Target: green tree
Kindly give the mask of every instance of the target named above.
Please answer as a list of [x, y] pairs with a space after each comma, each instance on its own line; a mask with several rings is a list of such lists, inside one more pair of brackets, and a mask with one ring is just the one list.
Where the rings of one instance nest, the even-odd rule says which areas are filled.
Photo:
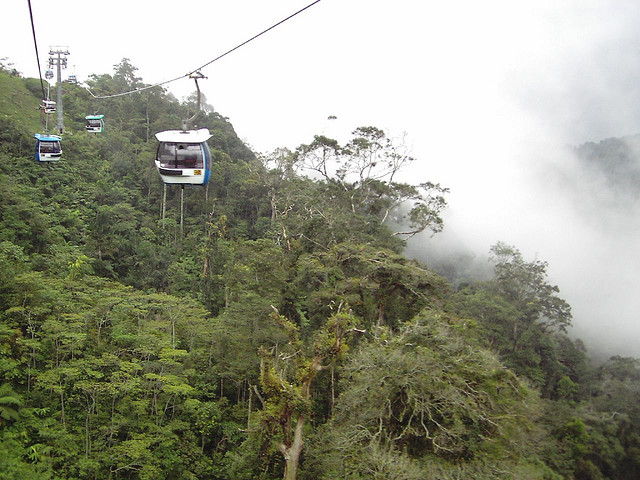
[[386, 249], [350, 243], [340, 243], [329, 249], [302, 255], [297, 260], [297, 276], [290, 285], [291, 291], [287, 296], [296, 298], [296, 306], [287, 305], [287, 311], [293, 318], [305, 316], [315, 326], [320, 326], [330, 313], [330, 304], [343, 302], [348, 303], [368, 328], [375, 325], [390, 325], [393, 329], [416, 314], [425, 306], [434, 303], [448, 291], [442, 278], [417, 263]]
[[536, 429], [532, 422], [541, 412], [533, 394], [489, 352], [475, 344], [472, 325], [426, 310], [405, 326], [397, 336], [383, 328], [347, 362], [342, 376], [343, 392], [338, 399], [335, 415], [314, 441], [307, 478], [338, 478], [401, 478], [405, 479], [492, 478], [543, 478], [545, 467], [535, 465], [538, 454], [535, 442], [541, 439], [544, 432]]
[[14, 392], [10, 384], [2, 384], [0, 387], [0, 428], [4, 422], [18, 420], [19, 417], [18, 412], [18, 408], [22, 405], [22, 401], [19, 395]]
[[525, 375], [539, 387], [546, 398], [554, 398], [559, 394], [557, 382], [567, 375], [574, 384], [584, 373], [585, 365], [574, 345], [563, 334], [571, 323], [571, 306], [558, 296], [559, 288], [550, 284], [547, 279], [547, 262], [538, 261], [526, 262], [518, 250], [501, 242], [491, 247], [492, 259], [495, 265], [495, 276], [492, 281], [463, 288], [449, 299], [449, 308], [459, 315], [479, 321], [482, 326], [485, 340], [489, 346], [497, 351], [506, 365], [521, 375]]
[[[385, 223], [393, 212], [396, 217], [394, 223], [400, 224], [408, 223], [409, 229], [398, 231], [394, 234], [409, 237], [428, 229], [435, 233], [442, 231], [443, 223], [440, 214], [446, 206], [445, 195], [448, 189], [431, 182], [425, 182], [415, 185], [397, 182], [396, 178], [401, 170], [416, 160], [405, 153], [403, 145], [397, 145], [381, 130], [375, 127], [360, 127], [353, 132], [353, 138], [343, 147], [335, 140], [322, 136], [316, 136], [311, 144], [300, 146], [297, 150], [296, 164], [300, 169], [312, 171], [325, 181], [330, 194], [334, 200], [340, 199], [344, 207], [350, 210], [352, 214], [364, 215], [370, 221]], [[410, 203], [408, 214], [403, 213], [400, 207], [406, 203]]]
[[566, 301], [557, 296], [559, 290], [557, 286], [549, 284], [547, 280], [547, 262], [537, 260], [530, 262], [526, 262], [519, 251], [513, 247], [500, 242], [491, 248], [492, 258], [495, 263], [495, 277], [494, 284], [496, 291], [506, 299], [518, 310], [519, 314], [512, 326], [512, 332], [513, 352], [517, 351], [520, 338], [534, 325], [538, 325], [545, 330], [550, 330], [554, 329], [565, 332], [571, 324], [571, 307]]
[[[335, 313], [328, 320], [325, 327], [318, 332], [309, 353], [305, 353], [305, 347], [299, 337], [299, 328], [277, 312], [271, 316], [287, 333], [289, 337], [288, 350], [280, 353], [278, 357], [264, 348], [260, 351], [261, 361], [260, 385], [266, 398], [260, 416], [264, 430], [263, 435], [266, 443], [275, 444], [285, 463], [283, 479], [288, 480], [296, 480], [303, 444], [303, 437], [305, 425], [310, 415], [311, 403], [311, 386], [318, 373], [328, 368], [330, 363], [340, 359], [346, 351], [346, 335], [353, 330], [357, 320], [351, 313], [343, 311], [341, 304]], [[292, 370], [287, 373], [287, 367]]]

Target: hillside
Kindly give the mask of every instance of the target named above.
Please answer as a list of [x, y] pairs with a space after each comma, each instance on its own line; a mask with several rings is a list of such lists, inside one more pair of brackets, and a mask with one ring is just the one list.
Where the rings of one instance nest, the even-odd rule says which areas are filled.
[[610, 189], [622, 196], [631, 196], [636, 199], [640, 196], [640, 135], [621, 138], [610, 138], [597, 143], [589, 142], [574, 148], [574, 152], [586, 168], [600, 174], [599, 176], [605, 179]]
[[[181, 119], [193, 113], [193, 102], [180, 103], [157, 86], [143, 93], [96, 101], [79, 85], [64, 84], [63, 159], [53, 164], [35, 162], [32, 134], [40, 130], [39, 83], [0, 72], [0, 409], [0, 478], [64, 479], [444, 479], [465, 478], [492, 479], [633, 478], [639, 475], [640, 367], [635, 359], [616, 357], [594, 369], [583, 346], [563, 334], [571, 322], [571, 308], [547, 278], [545, 261], [524, 259], [517, 248], [499, 242], [491, 249], [495, 276], [487, 282], [452, 287], [443, 277], [403, 255], [405, 239], [421, 231], [441, 232], [447, 189], [431, 182], [414, 185], [392, 182], [396, 172], [414, 159], [397, 156], [395, 145], [377, 127], [359, 127], [346, 145], [319, 135], [293, 152], [284, 149], [264, 158], [243, 145], [224, 116], [208, 105], [197, 119], [198, 127], [210, 129], [213, 174], [208, 186], [184, 188], [184, 226], [179, 225], [180, 188], [167, 187], [167, 213], [162, 221], [163, 184], [153, 165], [157, 145], [154, 132], [179, 127]], [[126, 58], [111, 74], [93, 75], [87, 83], [99, 95], [116, 94], [144, 85]], [[105, 113], [106, 132], [94, 136], [83, 131], [85, 114]], [[399, 208], [410, 200], [413, 208], [401, 214]]]
[[579, 214], [589, 221], [596, 223], [603, 222], [607, 225], [621, 227], [637, 214], [636, 207], [640, 198], [640, 135], [618, 138], [610, 138], [597, 142], [588, 142], [568, 149], [569, 156], [566, 161], [557, 165], [550, 173], [550, 179], [566, 192], [566, 198], [573, 198], [573, 206]]

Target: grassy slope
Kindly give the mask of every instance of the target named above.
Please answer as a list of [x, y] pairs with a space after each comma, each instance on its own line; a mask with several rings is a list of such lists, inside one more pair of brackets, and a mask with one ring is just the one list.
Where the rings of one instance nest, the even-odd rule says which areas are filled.
[[[27, 78], [13, 77], [4, 72], [0, 72], [0, 124], [3, 128], [12, 130], [32, 138], [34, 133], [45, 133], [45, 117], [39, 106], [41, 102], [42, 92], [39, 78]], [[57, 118], [55, 114], [50, 114], [48, 121], [48, 130], [50, 134], [54, 132]], [[73, 122], [65, 111], [64, 121], [66, 126], [72, 126]], [[55, 86], [51, 86], [51, 98], [55, 100], [56, 94]], [[45, 82], [45, 92], [47, 87]]]
[[3, 72], [0, 76], [0, 115], [6, 118], [10, 117], [15, 125], [28, 131], [33, 133], [42, 130], [41, 119], [41, 113], [38, 107], [40, 103], [40, 98], [30, 91], [27, 87], [28, 84], [33, 90], [37, 86], [40, 91], [39, 79], [25, 79], [17, 77], [11, 77]]

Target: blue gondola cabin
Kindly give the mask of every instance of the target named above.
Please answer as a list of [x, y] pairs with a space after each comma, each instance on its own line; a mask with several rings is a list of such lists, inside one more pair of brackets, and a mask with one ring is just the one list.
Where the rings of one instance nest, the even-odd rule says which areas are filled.
[[61, 141], [61, 137], [56, 135], [35, 134], [36, 141], [35, 152], [36, 160], [40, 162], [47, 162], [60, 160], [62, 154]]
[[155, 163], [157, 169], [164, 183], [169, 184], [179, 184], [206, 185], [209, 179], [211, 166], [211, 154], [207, 142], [211, 135], [208, 129], [186, 131], [174, 130], [160, 132], [155, 135], [160, 142], [157, 152]]

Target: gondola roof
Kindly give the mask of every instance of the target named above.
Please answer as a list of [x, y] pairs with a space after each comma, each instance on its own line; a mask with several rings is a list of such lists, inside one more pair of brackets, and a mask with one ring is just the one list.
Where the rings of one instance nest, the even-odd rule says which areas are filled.
[[161, 142], [176, 142], [199, 143], [205, 142], [212, 136], [208, 129], [203, 128], [198, 130], [171, 130], [159, 132], [155, 134], [156, 138]]
[[42, 141], [59, 141], [63, 138], [57, 135], [39, 134], [37, 133], [33, 135], [37, 140]]

